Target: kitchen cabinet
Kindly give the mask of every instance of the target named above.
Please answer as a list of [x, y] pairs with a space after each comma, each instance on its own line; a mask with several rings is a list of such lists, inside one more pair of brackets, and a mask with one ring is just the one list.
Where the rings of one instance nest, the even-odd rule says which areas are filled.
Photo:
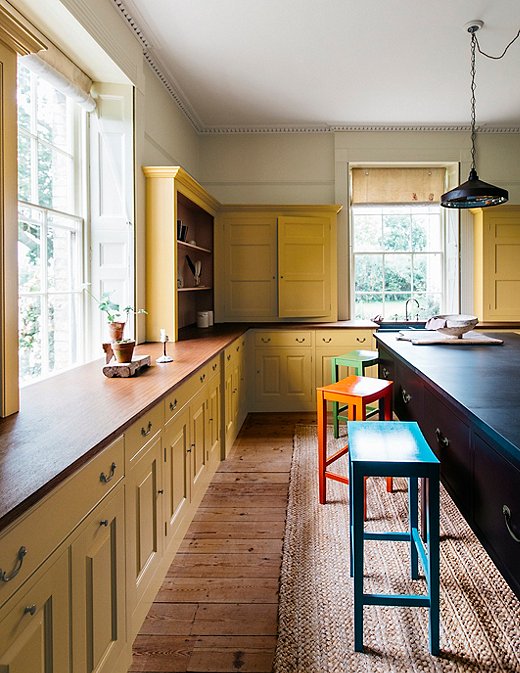
[[248, 405], [246, 379], [247, 353], [247, 340], [245, 335], [236, 340], [224, 350], [224, 425], [223, 429], [225, 458], [228, 455], [244, 421], [247, 414]]
[[336, 219], [340, 206], [327, 206], [221, 205], [217, 217], [216, 257], [218, 261], [216, 309], [219, 322], [233, 321], [314, 320], [321, 322], [337, 320]]
[[[142, 168], [146, 178], [146, 308], [148, 313], [146, 319], [146, 337], [148, 341], [159, 341], [160, 329], [164, 328], [171, 339], [178, 340], [178, 330], [189, 325], [195, 324], [198, 311], [213, 310], [213, 263], [214, 219], [219, 203], [179, 166], [148, 166]], [[198, 285], [189, 265], [188, 256], [193, 263], [199, 262], [201, 266], [200, 281]], [[186, 226], [185, 241], [177, 239], [177, 221]]]
[[254, 375], [251, 379], [250, 397], [252, 411], [314, 411], [316, 406], [313, 360], [314, 350], [314, 332], [310, 330], [272, 331], [255, 330], [254, 335]]
[[165, 531], [167, 543], [175, 534], [182, 520], [189, 515], [189, 506], [191, 498], [190, 461], [190, 421], [189, 406], [186, 405], [178, 410], [172, 418], [167, 421], [164, 431], [163, 501], [164, 505]]
[[[371, 329], [318, 329], [315, 333], [315, 383], [316, 387], [327, 385], [332, 382], [331, 367], [331, 358], [347, 353], [353, 350], [372, 350], [376, 347]], [[339, 378], [344, 378], [355, 373], [352, 369], [347, 367], [340, 367]], [[365, 369], [365, 375], [377, 377], [377, 366]]]
[[487, 209], [472, 209], [474, 224], [474, 297], [475, 313], [481, 321], [517, 321], [520, 314], [520, 266], [518, 262], [520, 255], [520, 206], [503, 205], [495, 208]]

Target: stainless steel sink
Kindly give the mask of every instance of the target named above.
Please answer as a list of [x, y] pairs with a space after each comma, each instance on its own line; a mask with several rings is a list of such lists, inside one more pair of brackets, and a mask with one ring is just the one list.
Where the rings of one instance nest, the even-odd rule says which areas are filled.
[[402, 330], [425, 330], [425, 321], [384, 321], [380, 323], [377, 332], [398, 332]]

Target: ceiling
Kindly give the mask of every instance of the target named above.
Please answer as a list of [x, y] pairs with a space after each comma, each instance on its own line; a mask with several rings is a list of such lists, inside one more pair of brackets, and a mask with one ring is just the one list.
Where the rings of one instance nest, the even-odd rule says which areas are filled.
[[[147, 58], [199, 132], [271, 130], [325, 130], [358, 127], [468, 127], [470, 114], [470, 36], [464, 27], [469, 20], [482, 19], [485, 27], [477, 33], [482, 50], [498, 56], [520, 28], [520, 0], [274, 0], [113, 0], [140, 38]], [[481, 128], [520, 128], [520, 37], [510, 48], [502, 60], [492, 60], [477, 54], [477, 125]]]

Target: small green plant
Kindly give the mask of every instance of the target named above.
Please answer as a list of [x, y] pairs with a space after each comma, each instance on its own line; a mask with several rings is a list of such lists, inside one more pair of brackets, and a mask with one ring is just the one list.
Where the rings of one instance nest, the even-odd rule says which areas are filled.
[[111, 292], [104, 292], [100, 299], [97, 299], [86, 286], [84, 289], [97, 304], [99, 309], [107, 314], [107, 320], [109, 323], [118, 322], [127, 322], [129, 314], [147, 314], [146, 310], [141, 308], [135, 309], [131, 306], [127, 306], [121, 309], [120, 305], [113, 302], [110, 298]]

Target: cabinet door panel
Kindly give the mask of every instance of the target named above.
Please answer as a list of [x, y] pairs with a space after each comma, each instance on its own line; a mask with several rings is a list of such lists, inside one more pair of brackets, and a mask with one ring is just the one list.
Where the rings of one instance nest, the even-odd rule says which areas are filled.
[[198, 489], [198, 484], [201, 480], [206, 468], [207, 423], [206, 394], [200, 394], [195, 398], [191, 404], [191, 431], [190, 435], [191, 443], [190, 447], [191, 453], [191, 468], [193, 492], [193, 498]]
[[214, 466], [220, 461], [220, 392], [221, 390], [219, 380], [216, 379], [209, 383], [211, 385], [208, 402], [208, 463]]
[[266, 400], [273, 397], [279, 398], [282, 394], [282, 363], [280, 354], [276, 353], [257, 351], [255, 358], [256, 372], [256, 400]]
[[187, 407], [166, 425], [165, 430], [165, 448], [163, 482], [165, 510], [166, 530], [167, 538], [171, 535], [186, 511], [191, 498], [190, 488], [191, 484], [189, 458], [189, 408]]
[[70, 673], [70, 611], [68, 555], [63, 553], [56, 561], [50, 560], [38, 574], [34, 581], [30, 579], [28, 588], [20, 590], [17, 595], [7, 602], [0, 612], [0, 672], [5, 673]]
[[125, 602], [124, 492], [122, 487], [111, 496], [99, 504], [82, 527], [82, 531], [72, 544], [73, 627], [74, 641], [74, 671], [81, 673], [110, 673], [125, 644], [124, 610]]

